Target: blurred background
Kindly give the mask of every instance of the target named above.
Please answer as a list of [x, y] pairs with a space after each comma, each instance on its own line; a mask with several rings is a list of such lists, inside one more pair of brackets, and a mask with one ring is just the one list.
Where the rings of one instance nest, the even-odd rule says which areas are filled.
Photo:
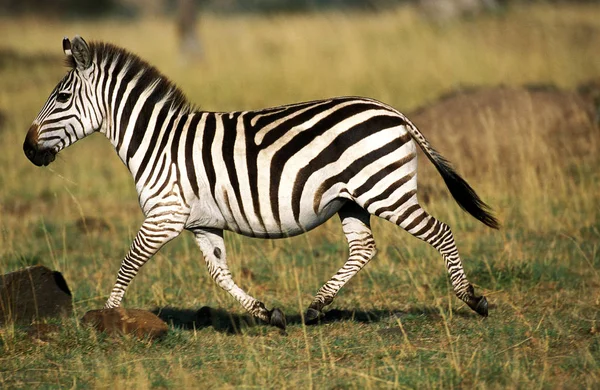
[[[400, 5], [415, 3], [427, 10], [436, 10], [439, 14], [434, 17], [443, 17], [457, 16], [468, 13], [476, 13], [484, 9], [495, 9], [511, 0], [359, 0], [199, 0], [192, 1], [184, 0], [101, 0], [97, 1], [87, 0], [80, 1], [72, 0], [52, 0], [48, 1], [30, 0], [3, 0], [0, 4], [3, 11], [13, 14], [34, 13], [42, 12], [54, 16], [81, 17], [100, 17], [115, 16], [132, 18], [140, 16], [174, 14], [182, 5], [187, 6], [191, 3], [196, 7], [212, 12], [229, 13], [313, 12], [318, 11], [337, 10], [381, 11], [394, 8]], [[527, 2], [523, 0], [512, 0], [512, 3]]]
[[[178, 85], [193, 103], [202, 109], [219, 111], [246, 110], [342, 95], [362, 95], [382, 100], [404, 112], [468, 179], [480, 181], [475, 188], [489, 187], [486, 198], [521, 195], [524, 185], [543, 190], [550, 173], [559, 174], [572, 160], [577, 167], [594, 156], [598, 141], [597, 123], [600, 117], [600, 54], [600, 3], [589, 1], [449, 0], [147, 0], [0, 0], [0, 129], [16, 146], [51, 90], [65, 72], [61, 42], [63, 37], [79, 34], [89, 41], [106, 40], [140, 55]], [[62, 169], [56, 183], [48, 182], [47, 172], [31, 170], [16, 148], [6, 155], [14, 170], [2, 173], [10, 185], [3, 188], [5, 203], [36, 190], [31, 182], [58, 187], [79, 183], [72, 191], [114, 191], [134, 195], [129, 185], [111, 185], [116, 179], [129, 183], [116, 158], [86, 160], [87, 165], [109, 173], [102, 180], [70, 163], [72, 150], [65, 151], [54, 169]], [[426, 164], [421, 164], [421, 197], [427, 200], [446, 193], [437, 183], [438, 175]], [[95, 150], [111, 153], [109, 144], [97, 139], [72, 147]], [[24, 189], [10, 180], [23, 175], [37, 175]]]

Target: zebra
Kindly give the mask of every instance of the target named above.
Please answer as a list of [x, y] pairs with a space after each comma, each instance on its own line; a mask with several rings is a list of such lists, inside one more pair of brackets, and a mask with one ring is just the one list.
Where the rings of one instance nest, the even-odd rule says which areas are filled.
[[370, 216], [375, 215], [393, 223], [434, 247], [443, 257], [455, 295], [481, 316], [489, 315], [486, 297], [477, 295], [466, 277], [450, 227], [427, 213], [417, 201], [417, 144], [438, 170], [455, 200], [464, 210], [489, 227], [499, 229], [499, 223], [491, 211], [470, 186], [430, 144], [413, 123], [397, 110], [377, 100], [360, 97], [340, 97], [281, 106], [254, 111], [230, 112], [211, 112], [199, 110], [188, 101], [181, 90], [154, 67], [127, 50], [105, 42], [87, 42], [78, 35], [71, 40], [63, 38], [63, 47], [69, 70], [52, 92], [27, 133], [23, 146], [25, 156], [36, 166], [48, 166], [62, 149], [95, 132], [105, 134], [133, 176], [140, 206], [146, 217], [120, 266], [115, 284], [106, 303], [105, 308], [119, 307], [128, 286], [139, 270], [162, 246], [186, 230], [192, 232], [213, 280], [238, 301], [250, 314], [271, 325], [286, 329], [285, 315], [278, 307], [271, 310], [236, 284], [227, 265], [223, 233], [225, 229], [245, 236], [274, 239], [300, 235], [320, 225], [337, 213], [349, 248], [347, 261], [319, 290], [303, 316], [305, 324], [317, 323], [324, 315], [323, 309], [332, 302], [340, 289], [375, 256], [377, 251], [370, 225]]

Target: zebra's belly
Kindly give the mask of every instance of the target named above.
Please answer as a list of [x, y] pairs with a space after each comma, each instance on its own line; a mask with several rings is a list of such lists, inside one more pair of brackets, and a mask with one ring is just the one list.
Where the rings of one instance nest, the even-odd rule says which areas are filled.
[[309, 231], [317, 227], [335, 215], [347, 200], [341, 199], [335, 199], [325, 205], [322, 209], [315, 213], [311, 210], [307, 213], [302, 213], [298, 221], [293, 217], [291, 212], [282, 212], [280, 221], [268, 218], [248, 218], [246, 225], [237, 220], [227, 222], [225, 229], [250, 237], [267, 238], [282, 238], [300, 235]]

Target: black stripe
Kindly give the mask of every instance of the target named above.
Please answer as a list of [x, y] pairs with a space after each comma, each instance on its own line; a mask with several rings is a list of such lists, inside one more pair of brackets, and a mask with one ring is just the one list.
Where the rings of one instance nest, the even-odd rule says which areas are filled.
[[[166, 127], [159, 146], [157, 152], [155, 159], [160, 159], [162, 155], [164, 158], [167, 144], [168, 143], [170, 134], [173, 129], [173, 125], [175, 120], [177, 119], [177, 116], [174, 112], [172, 116], [168, 126]], [[149, 185], [152, 176], [154, 172], [157, 167], [156, 160], [154, 163], [149, 165], [150, 171], [148, 175], [144, 184], [144, 187]], [[140, 171], [142, 170], [140, 167]]]
[[216, 175], [214, 167], [212, 154], [211, 150], [213, 141], [214, 141], [216, 129], [216, 118], [214, 114], [207, 114], [205, 123], [202, 132], [203, 132], [202, 151], [201, 151], [204, 170], [205, 170], [213, 199], [215, 199], [216, 179]]
[[395, 211], [399, 207], [408, 201], [412, 196], [416, 194], [416, 190], [412, 190], [407, 192], [394, 203], [392, 205], [385, 207], [380, 208], [376, 210], [373, 214], [379, 216], [384, 212], [389, 211]]
[[434, 221], [438, 222], [434, 227], [432, 231], [425, 237], [424, 236], [423, 240], [430, 243], [430, 240], [438, 235], [439, 232], [441, 227], [444, 225], [438, 221], [437, 221], [432, 217], [431, 219]]
[[171, 151], [170, 158], [172, 163], [178, 164], [178, 155], [181, 137], [188, 119], [188, 116], [180, 116], [177, 126], [175, 130], [171, 144]]
[[195, 113], [187, 129], [187, 133], [185, 143], [185, 160], [187, 177], [190, 184], [195, 195], [198, 196], [199, 194], [199, 189], [196, 172], [195, 173], [194, 159], [193, 146], [197, 129], [198, 124], [202, 115]]
[[419, 215], [408, 225], [404, 228], [407, 231], [409, 231], [415, 228], [427, 215], [427, 213], [423, 211], [420, 215]]
[[[152, 136], [149, 144], [139, 168], [136, 174], [135, 179], [136, 184], [143, 173], [152, 155], [154, 150], [156, 150], [158, 146], [157, 144], [160, 133], [170, 109], [169, 105], [165, 104], [162, 108], [157, 117], [156, 125], [152, 132]], [[167, 127], [172, 127], [175, 119], [173, 114], [169, 119], [169, 124], [168, 122]], [[157, 153], [158, 156], [161, 153]]]
[[[124, 71], [124, 78], [117, 84], [118, 80], [118, 76], [123, 68], [128, 64], [123, 59], [122, 55], [115, 60], [116, 64], [113, 71], [114, 76], [112, 77], [109, 89], [109, 107], [112, 107], [113, 111], [112, 114], [116, 121], [116, 117], [119, 105], [120, 100], [127, 86], [127, 84], [132, 78], [131, 69]], [[111, 136], [111, 140], [116, 140], [116, 134], [112, 133]], [[119, 129], [115, 126], [113, 126], [111, 131], [115, 132]], [[114, 104], [112, 103], [113, 97], [116, 92]]]
[[237, 126], [238, 119], [242, 113], [237, 112], [221, 116], [223, 124], [224, 134], [223, 139], [222, 152], [223, 158], [229, 179], [232, 188], [243, 220], [251, 230], [251, 227], [247, 219], [245, 212], [239, 184], [238, 176], [235, 165], [235, 156], [234, 149], [238, 131]]
[[[131, 112], [135, 103], [139, 97], [139, 95], [145, 87], [138, 82], [131, 90], [125, 101], [123, 110], [121, 115], [121, 119], [117, 129], [119, 129], [118, 140], [116, 148], [117, 152], [120, 152], [126, 129], [131, 116]], [[128, 69], [122, 80], [117, 93], [117, 97], [114, 108], [115, 110], [115, 115], [117, 114], [126, 89], [130, 81], [139, 73], [139, 69]]]
[[435, 219], [434, 218], [430, 218], [425, 225], [425, 226], [418, 231], [412, 234], [417, 237], [418, 237], [425, 233], [426, 232], [431, 228], [431, 225], [435, 223]]
[[[108, 114], [112, 115], [112, 119], [116, 121], [116, 117], [118, 108], [118, 98], [113, 106], [113, 94], [115, 93], [117, 81], [117, 77], [120, 71], [120, 67], [118, 63], [114, 68], [112, 77], [111, 77], [108, 89], [107, 107], [111, 107], [113, 111]], [[112, 126], [111, 130], [110, 128], [111, 133], [107, 135], [111, 141], [114, 140], [114, 131], [116, 131], [116, 126]], [[121, 89], [122, 85], [119, 85], [119, 89]]]
[[[134, 156], [143, 140], [144, 136], [147, 132], [156, 132], [160, 130], [160, 122], [157, 121], [157, 126], [153, 129], [149, 129], [148, 126], [149, 122], [157, 103], [163, 98], [163, 93], [155, 89], [146, 100], [145, 100], [136, 120], [134, 128], [130, 136], [130, 140], [126, 154], [125, 162], [129, 167], [129, 160]], [[135, 87], [130, 97], [136, 100], [139, 99], [139, 95], [135, 96], [131, 96], [136, 89]], [[163, 114], [165, 106], [169, 106], [168, 101], [161, 109], [160, 114]]]
[[246, 152], [246, 163], [248, 174], [248, 180], [250, 189], [254, 212], [265, 234], [267, 230], [264, 224], [260, 207], [260, 203], [258, 187], [258, 155], [259, 149], [256, 144], [254, 139], [255, 131], [251, 126], [252, 114], [248, 113], [243, 117], [246, 145], [245, 144]]
[[234, 224], [235, 224], [235, 228], [229, 226], [231, 230], [235, 232], [239, 232], [242, 230], [239, 228], [239, 224], [238, 224], [233, 211], [229, 200], [229, 196], [226, 189], [223, 189], [223, 196], [225, 204], [226, 207], [229, 213], [230, 214]]
[[109, 72], [112, 62], [108, 60], [104, 61], [104, 66], [101, 71], [101, 77], [98, 84], [96, 89], [96, 93], [100, 96], [99, 100], [101, 101], [104, 107], [108, 107], [109, 103], [106, 99], [105, 92], [113, 92], [107, 89], [109, 84], [113, 78], [116, 78], [116, 74], [113, 75]]
[[379, 194], [370, 198], [362, 205], [366, 210], [372, 204], [379, 201], [387, 199], [391, 196], [391, 194], [404, 184], [414, 177], [414, 171], [401, 178], [397, 181], [389, 185], [388, 188]]
[[[179, 117], [179, 121], [177, 127], [175, 131], [171, 145], [171, 151], [170, 158], [171, 164], [174, 164], [175, 168], [175, 172], [176, 178], [175, 182], [180, 188], [180, 195], [185, 203], [186, 202], [184, 192], [181, 188], [181, 178], [180, 174], [178, 153], [179, 153], [180, 140], [186, 124], [188, 120], [188, 115], [184, 115]], [[165, 181], [165, 185], [167, 184]]]
[[[166, 161], [166, 155], [162, 154], [162, 158], [159, 159], [159, 163], [152, 165], [152, 172], [149, 174], [144, 186], [146, 189], [155, 169], [158, 168], [158, 171], [156, 177], [159, 178], [167, 166]], [[168, 180], [163, 180], [160, 187], [156, 190], [147, 198], [146, 202], [155, 198], [160, 192], [164, 187]], [[145, 202], [142, 206], [142, 210], [145, 206]]]
[[62, 137], [60, 136], [51, 136], [53, 137], [48, 137], [44, 138], [44, 140], [49, 141], [58, 140], [62, 142], [64, 145], [64, 141]]
[[[338, 99], [322, 104], [316, 105], [322, 102], [314, 102], [315, 106], [298, 115], [287, 120], [272, 129], [266, 134], [261, 143], [261, 148], [266, 148], [284, 136], [289, 130], [306, 122], [309, 121], [319, 114], [342, 104], [353, 99]], [[364, 101], [358, 101], [354, 104], [340, 108], [321, 120], [310, 129], [305, 130], [295, 137], [293, 143], [300, 134], [308, 134], [314, 129], [323, 131], [330, 128], [335, 124], [355, 114], [366, 110], [371, 107], [381, 108], [372, 103]], [[283, 116], [288, 116], [307, 107], [291, 107]], [[257, 125], [257, 130], [261, 129]]]
[[[58, 117], [54, 119], [45, 119], [42, 123], [44, 127], [50, 124], [51, 124], [64, 121], [70, 119], [74, 119], [79, 120], [79, 123], [81, 123], [80, 118], [81, 116], [77, 114], [70, 114], [72, 115], [61, 116], [63, 117]], [[42, 134], [44, 133], [48, 130], [44, 129], [39, 133]], [[56, 128], [62, 128], [62, 126], [58, 127]]]
[[[405, 220], [415, 211], [422, 208], [421, 207], [418, 203], [415, 204], [409, 207], [397, 218], [396, 222], [398, 225]], [[405, 230], [410, 230], [407, 228], [405, 228]]]
[[352, 193], [357, 198], [364, 194], [366, 192], [370, 190], [378, 183], [390, 174], [394, 172], [411, 160], [416, 156], [412, 153], [396, 161], [393, 162], [379, 171], [373, 175]]
[[257, 111], [253, 111], [252, 114], [258, 115], [262, 116], [255, 122], [255, 127], [259, 129], [298, 111], [319, 103], [323, 101], [313, 101], [287, 106], [279, 106], [265, 109]]

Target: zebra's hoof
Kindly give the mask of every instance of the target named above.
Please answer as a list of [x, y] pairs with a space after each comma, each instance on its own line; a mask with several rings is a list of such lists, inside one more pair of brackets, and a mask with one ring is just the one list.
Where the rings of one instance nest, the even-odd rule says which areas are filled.
[[308, 308], [304, 316], [304, 321], [306, 325], [309, 325], [317, 323], [319, 319], [323, 316], [322, 312], [312, 308]]
[[483, 296], [479, 298], [478, 297], [478, 302], [475, 304], [470, 307], [479, 314], [484, 317], [488, 317], [488, 304], [487, 299]]
[[285, 331], [286, 327], [286, 320], [285, 316], [281, 310], [277, 308], [276, 308], [271, 311], [270, 316], [270, 324], [279, 328], [284, 331]]

